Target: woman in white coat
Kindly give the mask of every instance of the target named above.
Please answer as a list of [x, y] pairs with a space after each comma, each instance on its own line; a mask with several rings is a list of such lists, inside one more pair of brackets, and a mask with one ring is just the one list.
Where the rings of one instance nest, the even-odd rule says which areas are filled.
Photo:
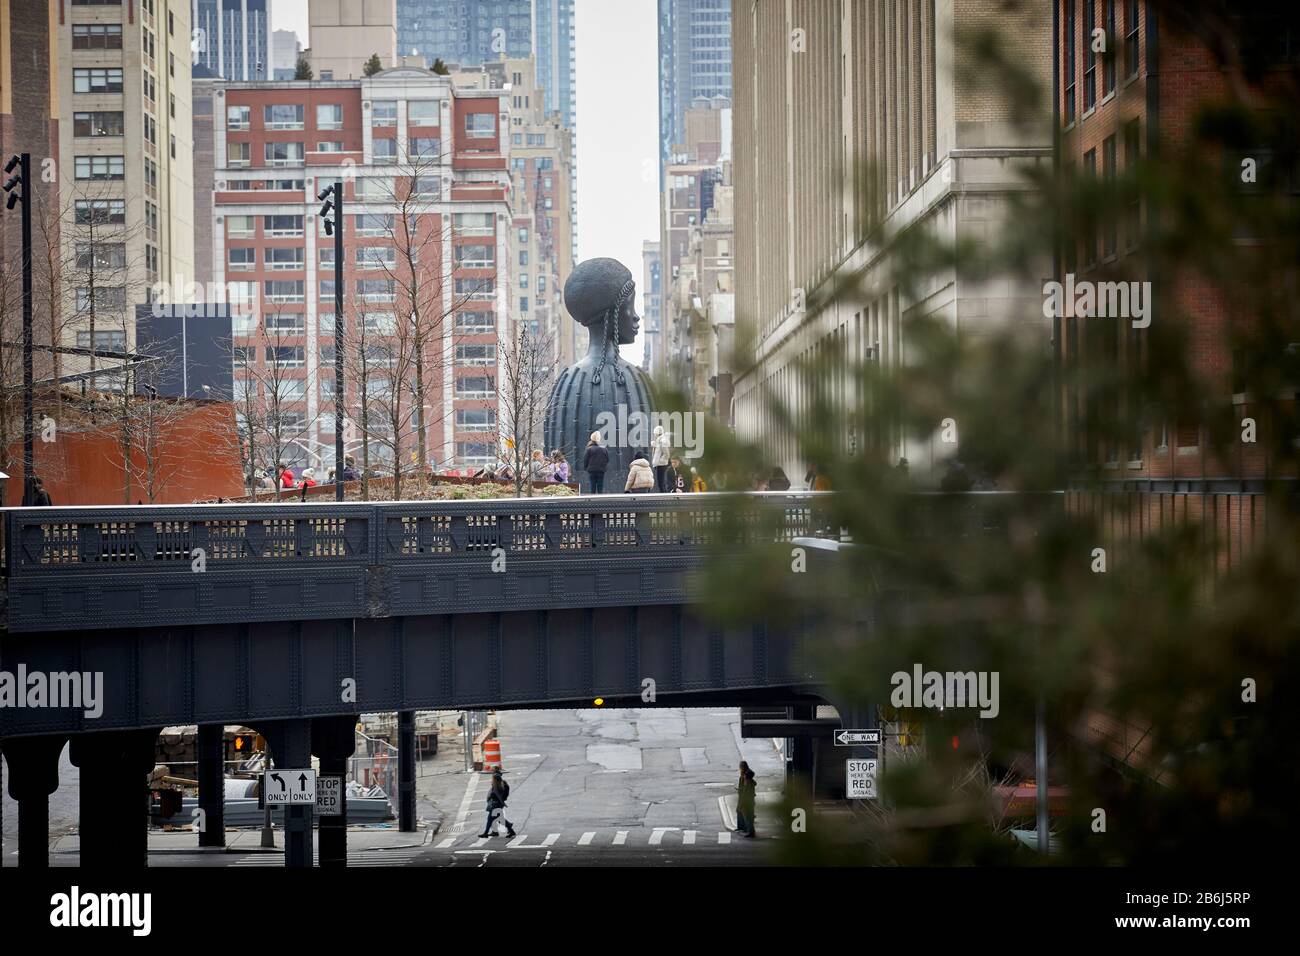
[[651, 463], [653, 467], [656, 488], [658, 492], [665, 493], [670, 490], [667, 485], [666, 476], [670, 460], [672, 447], [670, 438], [665, 432], [662, 425], [655, 427], [653, 434]]

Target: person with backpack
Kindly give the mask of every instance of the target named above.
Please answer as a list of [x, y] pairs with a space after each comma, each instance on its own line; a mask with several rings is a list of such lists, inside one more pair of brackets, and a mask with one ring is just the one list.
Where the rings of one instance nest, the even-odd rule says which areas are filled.
[[583, 457], [582, 468], [588, 474], [590, 493], [595, 494], [602, 494], [605, 473], [609, 463], [609, 452], [601, 444], [600, 431], [593, 431], [591, 435]]
[[486, 801], [487, 819], [484, 832], [480, 834], [480, 838], [495, 837], [499, 835], [499, 825], [501, 821], [505, 822], [507, 829], [507, 835], [512, 838], [516, 835], [512, 824], [504, 815], [504, 809], [508, 799], [510, 788], [503, 778], [502, 770], [498, 767], [493, 772], [493, 777]]

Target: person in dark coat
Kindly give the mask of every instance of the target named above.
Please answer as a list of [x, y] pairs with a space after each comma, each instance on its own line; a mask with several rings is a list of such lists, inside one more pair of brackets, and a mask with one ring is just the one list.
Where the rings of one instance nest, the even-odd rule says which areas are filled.
[[52, 501], [50, 495], [44, 488], [42, 480], [37, 477], [32, 477], [32, 483], [33, 499], [32, 504], [35, 506], [52, 506]]
[[681, 462], [679, 458], [673, 456], [665, 472], [664, 481], [666, 491], [670, 493], [682, 493], [685, 489], [685, 478], [681, 472]]
[[790, 488], [790, 483], [788, 478], [782, 469], [778, 466], [773, 468], [771, 473], [768, 477], [766, 483], [767, 490], [772, 491], [788, 491]]
[[582, 469], [587, 472], [590, 484], [591, 494], [602, 494], [605, 473], [609, 463], [609, 451], [600, 444], [601, 439], [599, 431], [591, 432], [590, 439], [583, 458]]
[[739, 768], [740, 775], [737, 787], [738, 796], [737, 803], [737, 832], [743, 832], [749, 838], [755, 837], [755, 829], [756, 777], [745, 761], [741, 761]]
[[485, 831], [479, 836], [483, 838], [494, 837], [498, 835], [497, 831], [500, 821], [504, 821], [507, 828], [507, 835], [512, 838], [516, 836], [512, 823], [504, 817], [504, 810], [509, 794], [509, 785], [504, 781], [501, 769], [497, 768], [493, 773], [493, 779], [486, 800], [487, 819], [485, 825]]

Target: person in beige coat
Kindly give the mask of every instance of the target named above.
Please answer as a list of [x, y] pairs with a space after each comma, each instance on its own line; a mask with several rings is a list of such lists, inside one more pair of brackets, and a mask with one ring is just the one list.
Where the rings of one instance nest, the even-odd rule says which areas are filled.
[[639, 492], [656, 490], [656, 482], [655, 475], [644, 451], [638, 450], [630, 465], [627, 480], [625, 486], [625, 492]]

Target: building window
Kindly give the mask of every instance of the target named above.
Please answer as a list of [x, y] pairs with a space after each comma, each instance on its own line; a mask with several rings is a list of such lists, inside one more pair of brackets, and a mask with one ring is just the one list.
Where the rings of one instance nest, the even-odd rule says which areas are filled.
[[363, 246], [356, 248], [354, 253], [356, 266], [361, 269], [396, 268], [396, 248], [389, 246]]
[[305, 268], [305, 256], [303, 247], [280, 248], [266, 248], [265, 253], [266, 268], [273, 271], [299, 270]]
[[1084, 28], [1082, 36], [1084, 59], [1084, 94], [1083, 111], [1086, 113], [1095, 107], [1096, 96], [1096, 62], [1097, 56], [1092, 47], [1092, 35], [1097, 26], [1096, 11], [1097, 0], [1084, 0]]
[[230, 271], [253, 271], [256, 267], [256, 248], [248, 247], [244, 248], [231, 248], [228, 255], [229, 267]]
[[468, 300], [478, 300], [483, 301], [490, 300], [495, 297], [495, 280], [491, 278], [463, 279], [458, 277], [454, 282], [454, 292], [459, 297], [463, 297]]
[[[124, 331], [118, 330], [109, 330], [105, 331], [95, 330], [95, 349], [114, 352], [126, 352], [126, 335]], [[91, 340], [89, 330], [76, 332], [76, 344], [78, 348], [89, 349]]]
[[124, 268], [126, 264], [126, 243], [75, 243], [75, 260], [77, 269], [117, 269]]
[[[96, 312], [111, 312], [120, 313], [126, 310], [126, 288], [122, 286], [96, 286], [93, 291], [94, 308]], [[76, 308], [79, 313], [89, 312], [91, 304], [92, 296], [90, 288], [77, 288], [76, 293]]]
[[343, 108], [341, 104], [325, 104], [316, 106], [316, 126], [318, 130], [328, 130], [341, 129], [343, 124]]
[[409, 152], [412, 157], [429, 158], [438, 158], [440, 154], [440, 138], [425, 138], [417, 137], [410, 140]]
[[480, 138], [492, 138], [496, 136], [496, 113], [466, 113], [465, 132], [470, 139]]
[[304, 298], [304, 282], [300, 280], [265, 280], [264, 287], [266, 300], [270, 302], [301, 302]]
[[74, 93], [119, 93], [123, 91], [123, 72], [121, 68], [79, 68], [73, 70], [74, 88]]
[[457, 430], [464, 431], [493, 431], [496, 427], [496, 413], [494, 409], [457, 409], [455, 413], [455, 425]]
[[316, 145], [316, 151], [319, 153], [340, 153], [344, 151], [344, 145], [342, 141], [319, 141]]
[[1118, 243], [1118, 220], [1116, 196], [1117, 152], [1116, 135], [1111, 135], [1103, 141], [1102, 169], [1104, 186], [1107, 198], [1106, 206], [1107, 210], [1103, 256], [1108, 257], [1116, 255]]
[[302, 367], [305, 361], [304, 348], [300, 346], [268, 346], [265, 350], [266, 364], [271, 367], [286, 368]]
[[300, 104], [276, 104], [264, 106], [264, 125], [266, 129], [275, 130], [304, 129], [304, 107]]
[[457, 345], [455, 355], [456, 364], [464, 366], [483, 365], [496, 365], [496, 349], [495, 344], [488, 344], [473, 344]]
[[1104, 0], [1105, 33], [1106, 41], [1106, 52], [1103, 62], [1103, 79], [1104, 95], [1108, 95], [1114, 91], [1116, 84], [1116, 56], [1115, 45], [1118, 41], [1118, 34], [1116, 20], [1116, 0]]
[[1140, 242], [1141, 222], [1141, 197], [1136, 185], [1137, 167], [1140, 160], [1140, 121], [1136, 119], [1128, 123], [1124, 129], [1125, 155], [1125, 178], [1129, 185], [1130, 196], [1126, 209], [1126, 244], [1129, 249], [1136, 248]]
[[472, 243], [470, 244], [456, 244], [454, 253], [457, 267], [466, 268], [492, 268], [495, 263], [495, 248], [492, 244]]
[[319, 78], [323, 81], [333, 81], [333, 70], [322, 70]]
[[251, 123], [251, 114], [250, 107], [246, 106], [229, 106], [227, 109], [227, 128], [231, 130], [249, 130]]
[[107, 200], [76, 200], [75, 205], [75, 220], [78, 225], [101, 224], [125, 224], [125, 209], [124, 200], [114, 199]]
[[248, 215], [232, 215], [226, 217], [226, 234], [228, 238], [254, 238], [256, 233], [256, 217]]
[[453, 215], [453, 222], [456, 233], [463, 236], [490, 236], [494, 234], [494, 216], [490, 213], [458, 213]]
[[456, 313], [455, 322], [456, 332], [464, 334], [477, 334], [493, 332], [495, 328], [495, 314], [491, 312], [469, 311], [460, 311]]
[[301, 165], [304, 161], [304, 147], [302, 142], [266, 142], [264, 146], [264, 155], [265, 163], [272, 166], [289, 165]]
[[119, 137], [124, 135], [124, 114], [119, 111], [108, 111], [104, 112], [74, 112], [74, 137]]
[[265, 326], [267, 331], [279, 334], [302, 334], [305, 330], [305, 322], [303, 313], [297, 312], [269, 312], [265, 317]]
[[124, 156], [75, 156], [74, 161], [74, 175], [77, 180], [124, 180]]
[[374, 163], [396, 163], [398, 155], [396, 139], [388, 138], [374, 138], [372, 142], [372, 155]]
[[[1089, 267], [1095, 265], [1098, 258], [1098, 220], [1095, 212], [1085, 213], [1087, 219], [1084, 225], [1084, 266]], [[1097, 175], [1096, 148], [1084, 153], [1084, 171], [1090, 189], [1096, 186]]]
[[413, 179], [411, 196], [436, 199], [441, 195], [439, 178], [435, 176], [430, 177], [418, 176]]
[[356, 216], [354, 222], [357, 236], [381, 236], [391, 234], [394, 227], [394, 215], [390, 213], [369, 213]]
[[268, 215], [263, 217], [263, 227], [267, 237], [301, 237], [304, 233], [304, 217], [300, 215], [282, 215]]
[[495, 398], [495, 376], [468, 376], [457, 378], [455, 384], [456, 397], [461, 399], [478, 398]]
[[393, 301], [395, 297], [395, 282], [391, 279], [362, 279], [357, 281], [358, 293], [366, 301]]
[[1130, 77], [1136, 76], [1139, 65], [1139, 35], [1140, 7], [1139, 0], [1126, 0], [1125, 19], [1126, 36], [1125, 43], [1125, 65], [1126, 75]]
[[77, 24], [72, 27], [72, 46], [74, 50], [108, 49], [118, 50], [122, 49], [122, 27], [118, 24]]
[[372, 127], [380, 127], [395, 126], [397, 122], [397, 101], [373, 101], [372, 106], [372, 116], [371, 123]]
[[529, 277], [527, 273], [521, 273], [519, 277], [519, 287], [522, 289], [529, 289]]
[[417, 126], [438, 126], [440, 122], [440, 100], [412, 100], [407, 103], [408, 117], [408, 125]]

